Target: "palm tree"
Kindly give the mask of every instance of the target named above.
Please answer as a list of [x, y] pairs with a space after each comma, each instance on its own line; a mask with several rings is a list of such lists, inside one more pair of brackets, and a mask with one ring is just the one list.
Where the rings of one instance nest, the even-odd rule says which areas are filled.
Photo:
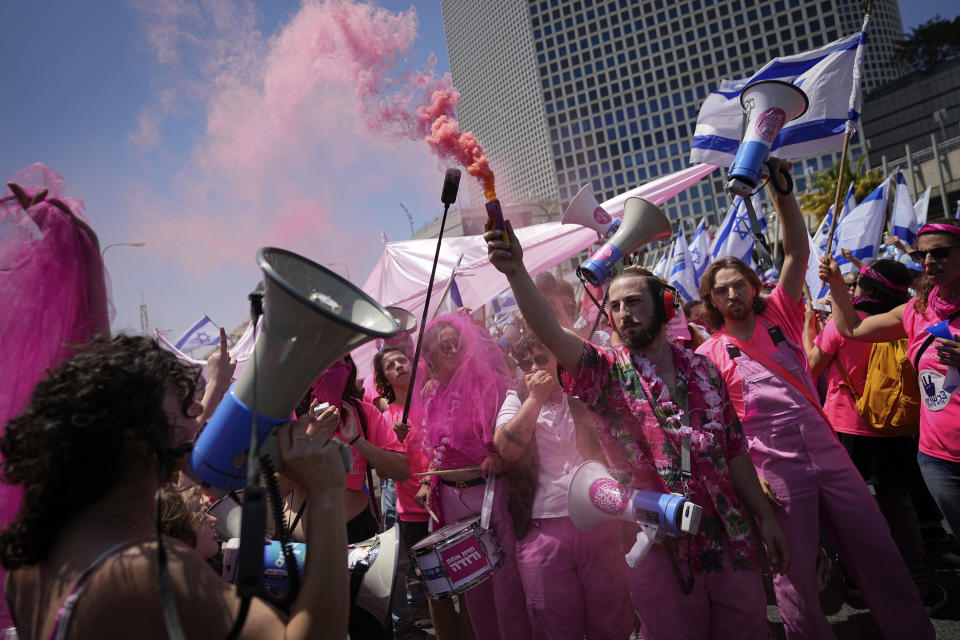
[[[825, 217], [830, 207], [834, 205], [837, 189], [837, 183], [840, 173], [840, 164], [836, 163], [817, 173], [813, 174], [807, 182], [807, 188], [800, 198], [803, 212], [816, 218], [817, 224]], [[883, 179], [883, 173], [879, 168], [864, 172], [862, 167], [867, 156], [862, 156], [852, 167], [849, 163], [844, 168], [843, 182], [840, 192], [842, 198], [846, 193], [852, 181], [855, 185], [854, 189], [855, 197], [858, 202], [875, 189]]]

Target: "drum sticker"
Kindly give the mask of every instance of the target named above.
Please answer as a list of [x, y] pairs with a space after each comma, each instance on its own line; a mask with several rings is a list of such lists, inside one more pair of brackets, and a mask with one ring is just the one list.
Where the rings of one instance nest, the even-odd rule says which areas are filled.
[[768, 142], [772, 142], [784, 125], [786, 120], [786, 114], [782, 109], [775, 107], [771, 107], [762, 113], [757, 119], [755, 125], [755, 131], [760, 138]]
[[920, 373], [919, 378], [921, 391], [923, 402], [926, 408], [931, 411], [936, 412], [941, 410], [949, 404], [951, 393], [954, 389], [947, 389], [944, 384], [946, 379], [944, 375], [936, 371], [928, 369], [923, 369]]
[[470, 578], [484, 570], [489, 566], [476, 538], [472, 536], [456, 544], [439, 552], [451, 581], [457, 583]]
[[603, 208], [598, 206], [594, 211], [593, 216], [596, 222], [600, 224], [606, 224], [610, 222], [612, 218]]
[[602, 478], [594, 481], [591, 485], [589, 491], [590, 500], [595, 507], [601, 511], [613, 515], [620, 515], [625, 511], [629, 503], [629, 494], [625, 491], [621, 485], [614, 480], [609, 478]]

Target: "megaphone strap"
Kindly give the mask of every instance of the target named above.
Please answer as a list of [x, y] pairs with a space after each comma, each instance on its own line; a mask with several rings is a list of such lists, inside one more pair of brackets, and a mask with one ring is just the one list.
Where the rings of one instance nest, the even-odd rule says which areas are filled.
[[687, 569], [689, 574], [685, 579], [682, 575], [677, 558], [676, 547], [676, 540], [668, 537], [664, 542], [665, 548], [679, 586], [684, 595], [689, 595], [692, 591], [694, 585], [695, 579], [691, 561], [691, 540], [692, 536], [687, 535]]

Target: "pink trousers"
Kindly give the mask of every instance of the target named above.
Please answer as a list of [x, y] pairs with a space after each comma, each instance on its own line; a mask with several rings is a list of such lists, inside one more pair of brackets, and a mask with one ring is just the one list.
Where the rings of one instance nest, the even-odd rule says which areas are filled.
[[[735, 638], [739, 640], [766, 640], [770, 634], [766, 616], [766, 598], [760, 569], [731, 570], [729, 550], [724, 550], [725, 570], [711, 573], [696, 573], [692, 592], [686, 596], [682, 593], [673, 568], [662, 544], [657, 544], [635, 568], [628, 570], [630, 596], [643, 625], [642, 637], [646, 640], [725, 640]], [[686, 566], [682, 566], [683, 575], [687, 575]]]
[[624, 640], [630, 636], [634, 619], [626, 582], [626, 565], [620, 549], [620, 523], [610, 522], [593, 531], [583, 531], [577, 528], [568, 517], [532, 519], [529, 529], [517, 543], [517, 560], [535, 636], [544, 640]]
[[[470, 616], [473, 629], [478, 640], [524, 640], [532, 637], [525, 596], [517, 565], [515, 551], [516, 541], [512, 520], [507, 509], [509, 490], [509, 480], [503, 475], [497, 478], [490, 524], [504, 553], [503, 563], [490, 578], [466, 592], [464, 597]], [[440, 482], [439, 497], [446, 525], [466, 517], [480, 514], [486, 486], [482, 485], [460, 489]]]

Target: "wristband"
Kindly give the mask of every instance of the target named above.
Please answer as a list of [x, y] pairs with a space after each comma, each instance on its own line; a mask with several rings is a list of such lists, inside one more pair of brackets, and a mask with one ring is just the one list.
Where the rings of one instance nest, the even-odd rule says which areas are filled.
[[356, 436], [348, 443], [350, 446], [353, 446], [356, 441], [361, 437], [361, 433]]

